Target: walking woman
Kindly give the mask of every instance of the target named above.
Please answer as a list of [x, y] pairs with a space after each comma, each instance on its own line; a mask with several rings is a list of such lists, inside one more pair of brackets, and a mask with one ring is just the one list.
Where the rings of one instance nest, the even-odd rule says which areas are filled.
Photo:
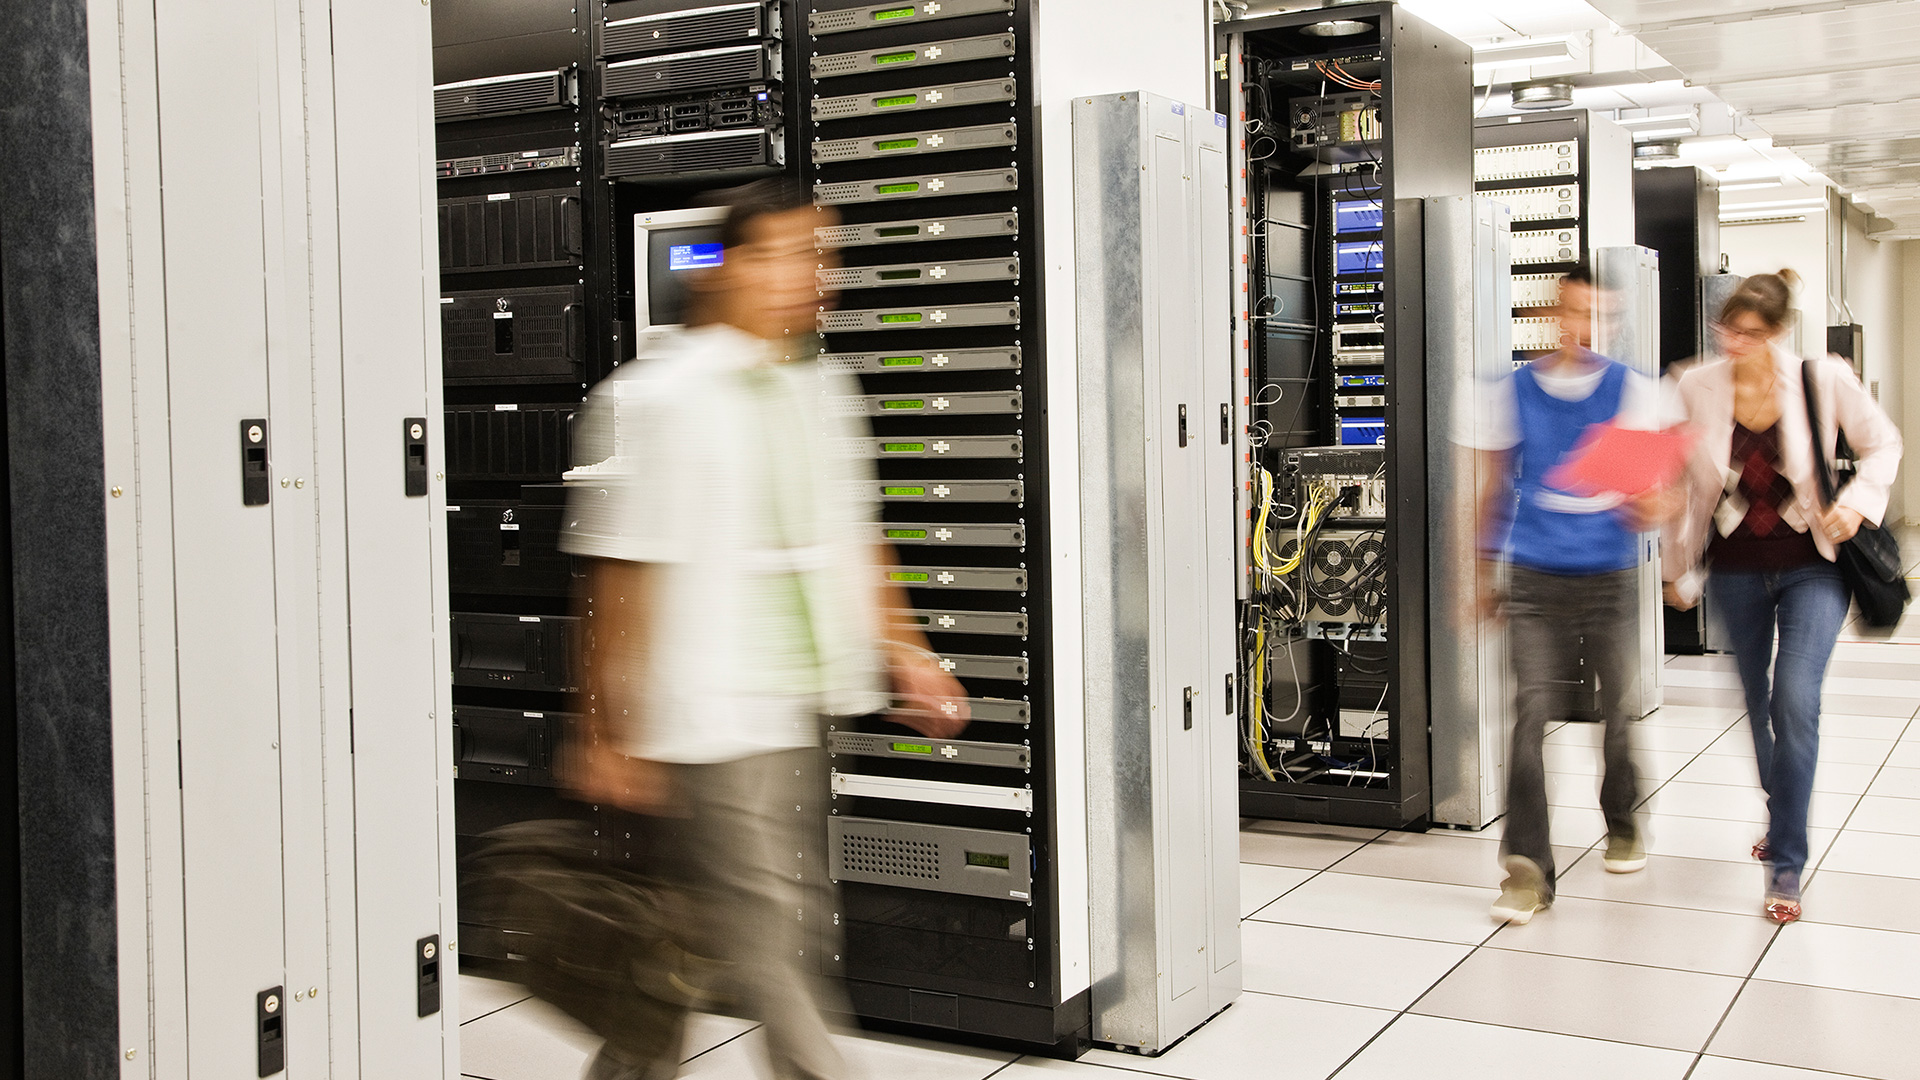
[[[1819, 453], [1809, 423], [1801, 360], [1780, 343], [1791, 319], [1791, 271], [1747, 277], [1720, 312], [1717, 329], [1722, 357], [1685, 373], [1678, 388], [1699, 441], [1689, 468], [1687, 508], [1662, 542], [1667, 602], [1684, 610], [1697, 602], [1704, 586], [1711, 616], [1724, 624], [1734, 648], [1771, 824], [1753, 854], [1768, 865], [1764, 906], [1768, 917], [1783, 924], [1799, 919], [1801, 879], [1808, 856], [1807, 816], [1817, 758], [1822, 685], [1830, 656], [1849, 609], [1850, 595], [1835, 564], [1836, 547], [1864, 527], [1879, 527], [1901, 456], [1902, 436], [1842, 359], [1831, 357], [1811, 363]], [[1857, 458], [1857, 470], [1830, 507], [1823, 504], [1816, 469], [1833, 460], [1837, 433], [1844, 433]]]

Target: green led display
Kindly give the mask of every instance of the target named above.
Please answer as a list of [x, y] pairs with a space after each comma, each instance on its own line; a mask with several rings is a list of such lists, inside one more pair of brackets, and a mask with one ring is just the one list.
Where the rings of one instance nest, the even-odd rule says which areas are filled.
[[918, 182], [904, 182], [900, 183], [883, 184], [876, 189], [879, 194], [900, 194], [916, 192], [921, 188]]
[[901, 742], [894, 742], [890, 744], [893, 752], [926, 755], [932, 755], [933, 747], [928, 744], [924, 744]]
[[[893, 572], [888, 575], [891, 581], [912, 583], [929, 581], [929, 576], [925, 573], [905, 572]], [[922, 489], [912, 489], [917, 491]]]
[[891, 539], [918, 540], [925, 539], [928, 535], [926, 530], [920, 529], [887, 529], [884, 534], [886, 538]]
[[876, 98], [873, 103], [876, 108], [887, 108], [909, 106], [917, 103], [918, 99], [917, 94], [902, 94]]
[[875, 230], [875, 234], [880, 237], [887, 238], [905, 237], [919, 235], [920, 227], [916, 225], [884, 227]]
[[[890, 496], [923, 496], [926, 488], [918, 486], [893, 486], [883, 488], [883, 494]], [[923, 575], [921, 580], [925, 580]]]
[[881, 401], [881, 409], [894, 410], [916, 410], [924, 407], [924, 399], [890, 399]]
[[916, 138], [895, 139], [876, 141], [875, 148], [881, 151], [904, 150], [911, 149], [917, 146], [920, 141]]
[[923, 453], [926, 448], [926, 444], [919, 442], [891, 442], [882, 444], [882, 451], [888, 453]]
[[915, 8], [910, 6], [873, 11], [872, 18], [876, 21], [884, 21], [910, 18], [915, 15]]
[[878, 320], [882, 323], [898, 324], [903, 323], [917, 323], [922, 321], [923, 317], [921, 313], [896, 313], [881, 315]]
[[989, 853], [967, 851], [965, 855], [966, 865], [1002, 869], [1011, 869], [1011, 864], [1010, 856], [1005, 854]]
[[881, 280], [912, 280], [920, 278], [922, 272], [917, 269], [899, 269], [897, 270], [887, 270], [879, 271], [876, 276]]
[[924, 366], [924, 357], [918, 356], [893, 356], [880, 358], [880, 365], [884, 367], [901, 367]]
[[914, 50], [875, 55], [872, 60], [878, 65], [886, 65], [912, 62], [918, 58], [918, 53]]

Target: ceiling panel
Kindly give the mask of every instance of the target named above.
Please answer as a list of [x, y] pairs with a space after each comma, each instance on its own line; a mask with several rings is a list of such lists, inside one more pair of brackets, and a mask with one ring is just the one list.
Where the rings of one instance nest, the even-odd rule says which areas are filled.
[[1828, 104], [1901, 101], [1920, 96], [1920, 63], [1887, 65], [1816, 74], [1773, 74], [1763, 78], [1738, 80], [1709, 80], [1715, 93], [1725, 101], [1738, 102], [1741, 109], [1750, 113], [1762, 113]]
[[1768, 113], [1751, 113], [1753, 119], [1772, 135], [1776, 144], [1791, 146], [1810, 143], [1849, 142], [1898, 137], [1920, 131], [1920, 99], [1895, 104], [1853, 105], [1799, 109]]
[[1739, 22], [1701, 25], [1638, 34], [1641, 41], [1695, 80], [1717, 85], [1741, 79], [1776, 76], [1783, 72], [1875, 68], [1920, 60], [1920, 4], [1900, 3], [1776, 17], [1758, 17]]
[[1905, 0], [1828, 0], [1812, 3], [1783, 3], [1778, 0], [1593, 0], [1593, 5], [1622, 27], [1635, 32], [1645, 29], [1659, 29], [1662, 24], [1718, 20], [1751, 16], [1775, 10], [1829, 11], [1847, 7], [1865, 7], [1877, 3], [1897, 3]]

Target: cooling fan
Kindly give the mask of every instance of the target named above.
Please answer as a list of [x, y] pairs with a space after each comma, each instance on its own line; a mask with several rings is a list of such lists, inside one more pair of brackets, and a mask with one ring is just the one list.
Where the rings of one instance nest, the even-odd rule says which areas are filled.
[[1309, 602], [1306, 618], [1310, 621], [1374, 624], [1383, 621], [1386, 611], [1384, 564], [1386, 553], [1383, 534], [1376, 530], [1324, 530], [1314, 539], [1308, 560], [1307, 590]]

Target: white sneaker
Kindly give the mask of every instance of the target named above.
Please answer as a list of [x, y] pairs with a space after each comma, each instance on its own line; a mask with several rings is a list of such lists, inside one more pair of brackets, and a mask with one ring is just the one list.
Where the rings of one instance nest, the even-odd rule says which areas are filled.
[[1534, 860], [1518, 855], [1509, 855], [1503, 862], [1509, 876], [1503, 884], [1500, 899], [1490, 908], [1490, 915], [1495, 921], [1517, 925], [1526, 925], [1536, 913], [1550, 907], [1552, 900], [1544, 874]]

